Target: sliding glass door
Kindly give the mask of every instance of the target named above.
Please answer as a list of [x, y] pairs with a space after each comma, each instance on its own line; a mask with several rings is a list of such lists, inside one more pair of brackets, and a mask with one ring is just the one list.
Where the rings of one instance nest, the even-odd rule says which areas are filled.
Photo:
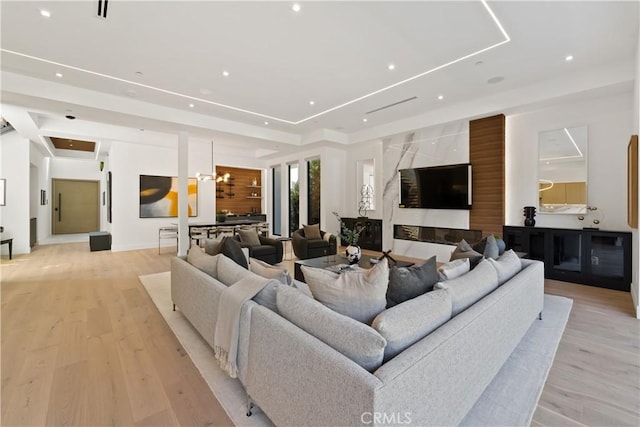
[[289, 185], [289, 236], [300, 227], [299, 211], [299, 165], [296, 163], [288, 165]]
[[281, 166], [274, 166], [272, 169], [272, 203], [273, 201], [272, 210], [272, 235], [282, 236], [281, 226], [282, 220], [282, 198]]
[[307, 200], [308, 224], [320, 224], [320, 194], [321, 170], [320, 159], [315, 159], [307, 161], [307, 178], [308, 196]]

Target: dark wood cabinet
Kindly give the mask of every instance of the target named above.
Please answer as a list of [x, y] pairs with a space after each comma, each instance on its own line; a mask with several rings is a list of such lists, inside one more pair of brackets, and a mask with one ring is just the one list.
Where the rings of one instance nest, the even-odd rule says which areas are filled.
[[544, 261], [546, 278], [625, 291], [629, 291], [632, 273], [631, 233], [590, 229], [566, 229], [508, 226], [503, 226], [503, 234], [507, 248], [526, 253], [528, 258]]
[[342, 218], [345, 226], [351, 229], [355, 227], [365, 227], [359, 237], [358, 244], [362, 249], [367, 249], [382, 252], [382, 220], [360, 217], [358, 218]]

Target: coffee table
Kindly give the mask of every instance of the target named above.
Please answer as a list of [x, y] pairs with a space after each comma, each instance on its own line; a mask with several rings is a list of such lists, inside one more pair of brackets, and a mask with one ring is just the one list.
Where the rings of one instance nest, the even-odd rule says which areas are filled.
[[[342, 264], [349, 264], [349, 263], [346, 257], [341, 255], [330, 255], [317, 258], [313, 258], [302, 260], [296, 260], [294, 267], [294, 275], [295, 279], [300, 281], [305, 282], [304, 276], [301, 269], [301, 266], [306, 266], [320, 268], [326, 268]], [[371, 259], [378, 260], [377, 256], [362, 255], [358, 264], [361, 268], [368, 269], [375, 265], [375, 260], [372, 264]], [[405, 267], [413, 265], [415, 263], [402, 261], [397, 261], [394, 266], [401, 267]]]

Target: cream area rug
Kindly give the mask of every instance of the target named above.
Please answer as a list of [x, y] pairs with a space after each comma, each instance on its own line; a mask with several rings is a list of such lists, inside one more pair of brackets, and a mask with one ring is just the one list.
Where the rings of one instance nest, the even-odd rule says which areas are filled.
[[[572, 307], [573, 300], [564, 297], [545, 295], [543, 319], [534, 321], [528, 332], [463, 421], [461, 425], [480, 426], [526, 426], [530, 424]], [[213, 393], [236, 426], [273, 426], [271, 422], [259, 408], [254, 408], [252, 417], [246, 417], [246, 395], [239, 380], [229, 378], [219, 367], [214, 357], [212, 349], [184, 317], [179, 310], [173, 312], [170, 291], [170, 272], [139, 276], [140, 281], [213, 392]]]

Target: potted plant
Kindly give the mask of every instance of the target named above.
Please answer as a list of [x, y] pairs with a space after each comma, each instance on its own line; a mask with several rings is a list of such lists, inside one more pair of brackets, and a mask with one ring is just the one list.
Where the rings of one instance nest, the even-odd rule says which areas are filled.
[[340, 224], [340, 232], [337, 236], [341, 239], [341, 243], [346, 246], [346, 256], [350, 264], [354, 264], [358, 263], [361, 257], [361, 249], [357, 244], [360, 235], [366, 226], [356, 223], [352, 229], [348, 228], [337, 212], [333, 212], [334, 215], [338, 220]]

